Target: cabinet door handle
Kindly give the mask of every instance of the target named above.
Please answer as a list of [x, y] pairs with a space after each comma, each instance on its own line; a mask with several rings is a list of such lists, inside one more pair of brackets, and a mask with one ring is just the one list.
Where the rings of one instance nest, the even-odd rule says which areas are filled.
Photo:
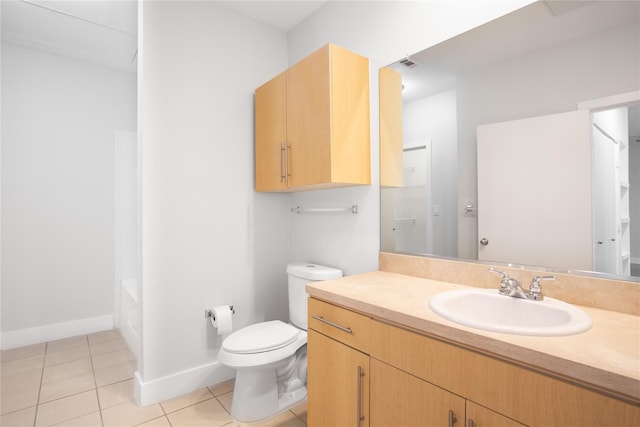
[[361, 422], [366, 418], [362, 414], [361, 406], [362, 402], [362, 377], [365, 376], [361, 366], [357, 366], [357, 372], [356, 395], [356, 402], [357, 408], [356, 412], [357, 418], [357, 426], [360, 426]]
[[471, 419], [469, 419], [467, 425], [467, 427], [474, 427], [474, 421]]
[[286, 160], [286, 151], [285, 144], [280, 144], [280, 182], [282, 183], [286, 178], [285, 172], [284, 169], [284, 164]]
[[289, 158], [289, 154], [292, 147], [290, 146], [292, 145], [286, 145], [285, 148], [286, 148], [285, 153], [285, 172], [286, 180], [288, 181], [291, 176], [289, 168], [290, 159]]
[[457, 420], [452, 410], [449, 410], [448, 415], [448, 427], [453, 427]]
[[331, 326], [348, 333], [352, 333], [353, 332], [351, 328], [342, 326], [340, 325], [325, 319], [323, 317], [316, 315], [312, 315], [312, 318]]

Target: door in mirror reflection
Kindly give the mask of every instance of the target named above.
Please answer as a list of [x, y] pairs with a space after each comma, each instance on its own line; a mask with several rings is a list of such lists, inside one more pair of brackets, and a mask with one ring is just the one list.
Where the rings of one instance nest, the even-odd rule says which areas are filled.
[[[577, 269], [629, 275], [629, 252], [628, 221], [629, 203], [625, 193], [628, 188], [628, 160], [625, 156], [627, 121], [627, 108], [619, 108], [592, 114], [584, 110], [487, 125], [478, 127], [478, 189], [479, 259], [556, 267], [571, 265]], [[593, 169], [589, 166], [593, 157]]]
[[[478, 126], [478, 219], [479, 241], [478, 252], [480, 260], [508, 262], [559, 268], [569, 265], [581, 270], [593, 270], [592, 191], [591, 149], [590, 133], [591, 119], [589, 110], [578, 111]], [[557, 220], [558, 216], [564, 217], [562, 221]]]

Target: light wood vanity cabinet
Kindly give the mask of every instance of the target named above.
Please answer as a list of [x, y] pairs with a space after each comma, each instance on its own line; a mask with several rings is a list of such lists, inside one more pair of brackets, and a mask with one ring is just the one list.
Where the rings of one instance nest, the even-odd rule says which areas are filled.
[[[492, 425], [502, 425], [511, 419], [528, 426], [640, 426], [640, 408], [636, 406], [539, 373], [434, 339], [388, 324], [372, 320], [371, 333], [370, 357], [377, 359], [467, 399], [467, 418], [474, 421], [473, 427], [481, 427], [481, 420], [487, 419]], [[487, 413], [484, 408], [488, 408], [496, 414]], [[484, 409], [478, 413], [478, 404]]]
[[370, 184], [369, 59], [332, 44], [328, 44], [257, 89], [255, 95], [255, 109], [256, 191], [294, 191]]
[[308, 376], [308, 426], [366, 426], [370, 427], [409, 426], [505, 427], [540, 426], [640, 426], [640, 408], [635, 405], [472, 351], [404, 329], [310, 297], [309, 301]]

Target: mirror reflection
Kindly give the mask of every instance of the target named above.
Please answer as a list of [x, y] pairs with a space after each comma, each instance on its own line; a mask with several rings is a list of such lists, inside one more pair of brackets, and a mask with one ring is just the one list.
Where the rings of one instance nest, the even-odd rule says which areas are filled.
[[640, 3], [623, 1], [581, 2], [540, 1], [454, 38], [400, 60], [380, 71], [381, 209], [381, 249], [387, 251], [434, 255], [569, 270], [596, 271], [636, 281], [640, 273], [640, 26]]

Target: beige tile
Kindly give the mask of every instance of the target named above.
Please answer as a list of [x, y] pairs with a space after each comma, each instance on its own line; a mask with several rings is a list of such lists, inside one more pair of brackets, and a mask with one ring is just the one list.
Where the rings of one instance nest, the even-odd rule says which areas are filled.
[[39, 386], [33, 386], [31, 387], [7, 392], [0, 395], [0, 413], [4, 415], [5, 414], [37, 405], [39, 390]]
[[287, 411], [261, 421], [251, 423], [247, 423], [237, 422], [240, 427], [304, 427], [305, 425], [302, 421], [295, 416], [291, 411]]
[[118, 365], [107, 368], [94, 371], [97, 386], [100, 387], [133, 378], [133, 374], [137, 368], [137, 362], [130, 362]]
[[3, 379], [8, 376], [22, 373], [38, 369], [42, 369], [44, 365], [45, 355], [39, 355], [31, 357], [12, 361], [2, 364], [0, 368], [0, 374]]
[[57, 427], [102, 427], [102, 418], [100, 413], [101, 412], [98, 411], [57, 424], [54, 425]]
[[42, 369], [37, 369], [33, 370], [11, 375], [9, 375], [2, 377], [0, 392], [5, 393], [11, 391], [34, 387], [39, 385], [42, 378]]
[[35, 426], [49, 426], [90, 414], [99, 410], [97, 397], [95, 389], [39, 405], [37, 413]]
[[[166, 416], [162, 416], [162, 417], [157, 418], [147, 422], [139, 425], [139, 427], [171, 427], [171, 425], [168, 420]], [[179, 426], [174, 426], [177, 427], [181, 427]]]
[[112, 340], [106, 341], [102, 341], [95, 343], [91, 343], [89, 347], [92, 356], [96, 356], [124, 349], [128, 349], [128, 346], [126, 342], [123, 338], [118, 338]]
[[32, 405], [32, 407], [0, 416], [0, 426], [5, 427], [18, 427], [33, 426], [35, 418], [36, 412], [36, 407]]
[[225, 409], [226, 411], [230, 413], [231, 411], [231, 407], [233, 395], [233, 392], [229, 392], [218, 396], [216, 397], [220, 403]]
[[200, 402], [210, 399], [214, 397], [212, 393], [206, 388], [205, 389], [197, 390], [193, 392], [167, 401], [161, 402], [161, 405], [163, 409], [167, 414], [187, 407]]
[[138, 407], [134, 401], [129, 401], [106, 409], [102, 411], [102, 415], [104, 427], [115, 426], [113, 427], [132, 426], [137, 425], [154, 419], [163, 416], [164, 414], [159, 404], [152, 405], [144, 407]]
[[307, 422], [307, 400], [305, 400], [305, 401], [295, 406], [290, 409], [306, 426]]
[[90, 333], [87, 337], [90, 344], [93, 344], [106, 341], [110, 341], [116, 339], [122, 339], [122, 336], [119, 330], [115, 329], [110, 330], [102, 331], [91, 334]]
[[58, 381], [48, 383], [41, 385], [39, 403], [47, 402], [76, 394], [84, 391], [91, 390], [96, 388], [93, 374], [92, 372], [68, 378]]
[[92, 364], [90, 358], [84, 358], [51, 366], [45, 367], [42, 379], [43, 384], [62, 380], [76, 376], [92, 372]]
[[89, 348], [87, 347], [77, 347], [46, 354], [45, 362], [45, 366], [51, 366], [69, 362], [90, 357]]
[[225, 410], [216, 399], [210, 399], [169, 414], [167, 416], [172, 426], [176, 426], [185, 427], [189, 426], [206, 427], [219, 427], [228, 424], [233, 421], [229, 414]]
[[46, 350], [47, 353], [53, 353], [79, 347], [88, 347], [88, 343], [87, 338], [84, 334], [80, 336], [72, 337], [54, 341], [48, 342]]
[[123, 381], [98, 388], [98, 396], [101, 409], [108, 408], [126, 402], [134, 400], [135, 398], [133, 391], [134, 385], [134, 379]]
[[211, 386], [208, 387], [211, 392], [216, 396], [217, 396], [231, 392], [235, 389], [234, 388], [235, 379], [231, 379], [221, 383]]
[[120, 350], [99, 355], [92, 357], [93, 364], [94, 370], [102, 369], [124, 363], [130, 362], [136, 360], [135, 355], [127, 348]]
[[45, 354], [46, 343], [41, 343], [23, 347], [0, 351], [0, 360], [2, 364], [13, 361], [32, 357], [37, 356], [41, 356]]

